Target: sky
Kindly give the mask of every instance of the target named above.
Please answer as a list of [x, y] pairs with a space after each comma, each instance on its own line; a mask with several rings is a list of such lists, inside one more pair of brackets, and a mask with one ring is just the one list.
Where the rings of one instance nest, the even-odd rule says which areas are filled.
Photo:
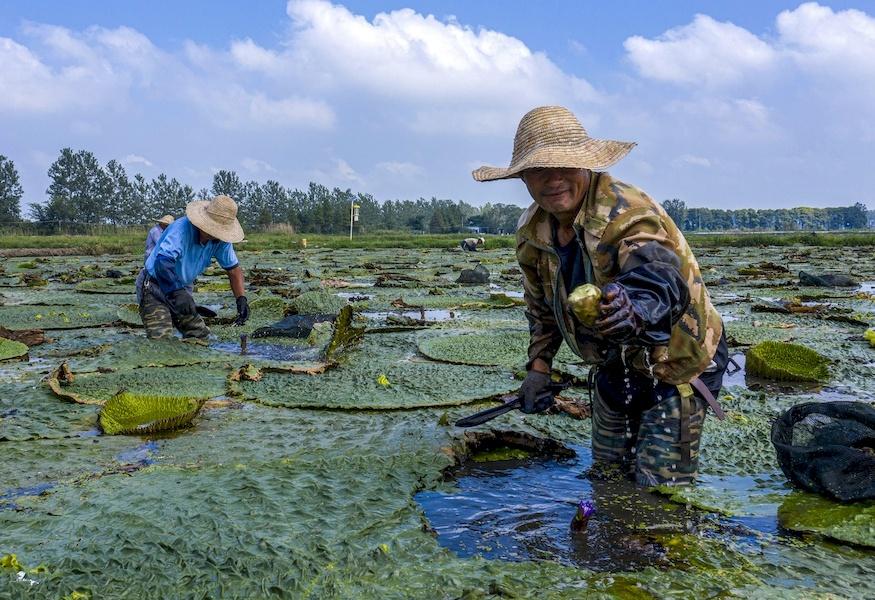
[[28, 203], [45, 201], [49, 166], [63, 147], [91, 150], [103, 164], [114, 158], [150, 179], [163, 172], [198, 189], [209, 186], [217, 169], [235, 170], [243, 180], [274, 181], [302, 190], [311, 181], [373, 195], [378, 200], [430, 197], [527, 205], [530, 200], [520, 180], [476, 184], [470, 172], [481, 165], [508, 166], [518, 119], [536, 105], [561, 105], [573, 110], [592, 137], [637, 142], [638, 146], [609, 172], [660, 201], [677, 197], [689, 205], [723, 209], [875, 204], [875, 1], [789, 2], [775, 0], [690, 2], [539, 0], [397, 2], [304, 0], [278, 1], [5, 1], [0, 4], [0, 153], [15, 161]]

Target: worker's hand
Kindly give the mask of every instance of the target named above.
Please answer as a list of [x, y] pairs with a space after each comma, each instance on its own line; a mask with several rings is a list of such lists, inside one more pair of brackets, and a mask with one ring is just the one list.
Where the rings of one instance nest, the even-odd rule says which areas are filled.
[[519, 390], [518, 394], [522, 401], [522, 412], [529, 414], [541, 411], [548, 407], [538, 405], [538, 397], [549, 391], [551, 381], [549, 373], [544, 373], [534, 370], [529, 370]]
[[605, 286], [602, 291], [602, 297], [599, 307], [600, 316], [596, 321], [594, 326], [597, 332], [606, 339], [619, 343], [627, 341], [633, 338], [641, 332], [642, 326], [641, 319], [634, 310], [633, 305], [626, 290], [621, 284], [611, 283]]
[[245, 295], [242, 295], [236, 298], [237, 312], [237, 316], [234, 322], [235, 326], [243, 325], [248, 319], [250, 315], [250, 311], [248, 301]]
[[167, 294], [168, 304], [173, 312], [179, 316], [187, 316], [197, 314], [197, 307], [191, 294], [187, 289], [183, 288]]

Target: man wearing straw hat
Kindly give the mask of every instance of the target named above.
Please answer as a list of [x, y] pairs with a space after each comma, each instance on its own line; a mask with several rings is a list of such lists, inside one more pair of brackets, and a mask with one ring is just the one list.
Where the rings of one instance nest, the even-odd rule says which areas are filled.
[[[174, 221], [174, 217], [168, 214], [161, 217], [149, 231], [145, 242], [144, 263], [147, 259], [163, 234], [164, 230]], [[145, 268], [143, 268], [138, 275], [135, 285], [138, 304], [142, 297], [142, 291], [145, 280], [146, 274]]]
[[[602, 172], [625, 156], [636, 144], [591, 138], [572, 112], [562, 107], [538, 107], [523, 116], [516, 134], [509, 168], [481, 167], [472, 173], [476, 181], [522, 178], [534, 202], [518, 220], [517, 257], [522, 270], [530, 338], [526, 377], [520, 389], [524, 412], [537, 410], [536, 398], [549, 387], [552, 361], [563, 340], [578, 355], [591, 365], [593, 457], [597, 464], [614, 463], [641, 484], [688, 484], [697, 476], [700, 438], [707, 402], [720, 419], [724, 415], [715, 401], [729, 359], [721, 319], [712, 305], [696, 260], [683, 236], [664, 209], [640, 190]], [[570, 291], [589, 282], [602, 290], [596, 320], [590, 326], [580, 322], [569, 308]]]
[[219, 195], [209, 201], [193, 201], [186, 206], [186, 216], [175, 221], [165, 230], [156, 247], [146, 260], [145, 268], [147, 275], [140, 304], [140, 315], [149, 338], [165, 338], [173, 336], [174, 328], [180, 331], [184, 338], [204, 339], [211, 333], [197, 310], [191, 291], [191, 286], [196, 278], [205, 271], [214, 258], [226, 272], [236, 300], [237, 314], [235, 324], [242, 325], [249, 317], [248, 301], [244, 293], [244, 276], [232, 244], [243, 240], [244, 233], [237, 217], [237, 205], [229, 196]]

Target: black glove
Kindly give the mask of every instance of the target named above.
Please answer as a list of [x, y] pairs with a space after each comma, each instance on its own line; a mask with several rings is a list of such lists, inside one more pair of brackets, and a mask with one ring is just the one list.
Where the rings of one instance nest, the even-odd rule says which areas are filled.
[[634, 309], [633, 304], [624, 286], [616, 283], [610, 283], [603, 288], [599, 310], [601, 315], [595, 323], [595, 328], [598, 333], [607, 340], [619, 343], [631, 340], [641, 332], [643, 326], [640, 318]]
[[[549, 374], [540, 372], [535, 370], [530, 370], [527, 374], [519, 390], [518, 395], [522, 400], [522, 412], [529, 414], [542, 411], [549, 407], [552, 402], [552, 398], [550, 392], [551, 379]], [[543, 402], [545, 395], [550, 396], [550, 402]]]
[[173, 313], [179, 316], [187, 316], [197, 314], [197, 307], [191, 294], [187, 289], [183, 288], [174, 291], [167, 295], [167, 302]]
[[242, 295], [236, 298], [237, 312], [237, 317], [234, 322], [234, 325], [239, 326], [244, 324], [248, 320], [250, 313], [249, 305], [246, 296]]

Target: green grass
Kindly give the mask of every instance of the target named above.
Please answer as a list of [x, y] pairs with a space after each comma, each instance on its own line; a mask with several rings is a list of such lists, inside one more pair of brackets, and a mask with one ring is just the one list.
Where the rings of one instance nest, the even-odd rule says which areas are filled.
[[[301, 239], [307, 239], [307, 248], [327, 248], [331, 249], [350, 248], [376, 249], [391, 248], [456, 248], [465, 234], [418, 234], [391, 231], [357, 235], [350, 241], [347, 235], [262, 233], [249, 234], [246, 241], [236, 247], [250, 251], [299, 249]], [[845, 246], [875, 246], [875, 231], [870, 232], [786, 233], [777, 232], [763, 233], [721, 233], [717, 234], [689, 233], [685, 236], [693, 248], [803, 245], [832, 247]], [[146, 234], [145, 230], [135, 230], [103, 235], [0, 235], [0, 249], [29, 248], [75, 248], [79, 254], [91, 255], [104, 254], [135, 254], [141, 252]], [[499, 236], [486, 236], [486, 249], [515, 248], [515, 237], [511, 235]]]

